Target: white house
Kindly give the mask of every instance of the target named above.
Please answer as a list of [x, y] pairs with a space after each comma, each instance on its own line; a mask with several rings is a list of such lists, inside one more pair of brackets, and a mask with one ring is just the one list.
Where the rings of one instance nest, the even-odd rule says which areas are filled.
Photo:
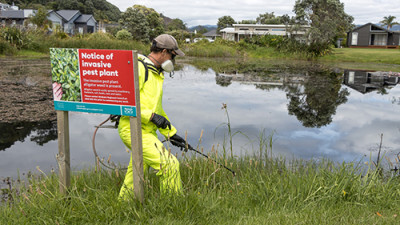
[[248, 37], [264, 35], [269, 35], [290, 36], [295, 36], [302, 37], [311, 26], [302, 26], [303, 30], [294, 32], [290, 31], [291, 25], [275, 24], [233, 24], [233, 27], [228, 27], [221, 30], [222, 38], [226, 40], [239, 41], [244, 38]]
[[15, 6], [13, 2], [13, 5], [6, 4], [2, 3], [0, 3], [0, 11], [7, 10], [19, 10], [18, 6]]

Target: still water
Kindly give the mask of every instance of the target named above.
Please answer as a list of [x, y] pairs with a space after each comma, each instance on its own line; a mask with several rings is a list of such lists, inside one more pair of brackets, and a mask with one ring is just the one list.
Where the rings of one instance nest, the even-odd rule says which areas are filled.
[[[274, 156], [283, 156], [287, 158], [319, 159], [324, 157], [337, 162], [376, 159], [382, 133], [382, 152], [394, 162], [394, 157], [400, 150], [400, 85], [380, 86], [385, 83], [382, 79], [372, 76], [364, 71], [328, 70], [309, 71], [307, 65], [301, 69], [282, 70], [275, 68], [261, 74], [225, 73], [218, 73], [211, 69], [199, 69], [192, 65], [186, 64], [173, 77], [165, 76], [163, 107], [181, 137], [187, 132], [189, 143], [193, 146], [198, 146], [206, 152], [211, 151], [212, 147], [222, 153], [224, 147], [230, 155], [230, 146], [227, 122], [229, 117], [231, 132], [233, 136], [233, 154], [238, 155], [258, 155], [260, 138], [265, 139], [272, 135], [273, 145], [272, 152]], [[57, 150], [56, 122], [1, 124], [0, 167], [0, 178], [25, 174], [31, 171], [37, 173], [37, 165], [43, 171], [57, 170], [56, 156]], [[78, 169], [94, 166], [95, 162], [92, 146], [92, 136], [96, 125], [106, 119], [109, 115], [74, 113], [70, 112], [71, 168]], [[127, 164], [130, 156], [121, 142], [116, 129], [105, 129], [100, 129], [96, 137], [97, 154], [106, 159], [111, 155], [111, 160], [117, 164]], [[177, 153], [178, 149], [172, 148], [172, 152]], [[226, 103], [226, 109], [221, 108]]]

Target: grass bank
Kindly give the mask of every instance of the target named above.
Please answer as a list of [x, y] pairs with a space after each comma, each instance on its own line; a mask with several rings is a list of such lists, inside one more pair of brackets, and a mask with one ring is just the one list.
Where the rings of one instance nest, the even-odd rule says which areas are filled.
[[[120, 40], [110, 34], [99, 33], [73, 36], [75, 37], [70, 37], [62, 33], [56, 33], [52, 35], [48, 35], [41, 31], [30, 31], [22, 32], [16, 29], [10, 28], [0, 30], [0, 57], [14, 56], [28, 58], [48, 57], [49, 53], [49, 48], [80, 48], [103, 49], [121, 49], [130, 50], [134, 49], [144, 54], [149, 54], [149, 44], [131, 40]], [[291, 47], [290, 42], [286, 43], [283, 38], [276, 38], [273, 36], [265, 36], [265, 38], [258, 39], [244, 40], [236, 42], [219, 39], [211, 43], [205, 40], [194, 43], [180, 43], [181, 48], [183, 49], [187, 56], [191, 57], [215, 59], [231, 59], [244, 61], [292, 60], [299, 61], [309, 61], [305, 55], [298, 49], [302, 46], [295, 45]], [[320, 63], [332, 65], [343, 68], [376, 70], [395, 71], [400, 71], [400, 49], [370, 49], [348, 48], [341, 48], [339, 49], [333, 49], [331, 54], [312, 60]], [[289, 45], [292, 50], [283, 47]]]
[[264, 154], [260, 157], [231, 158], [226, 160], [219, 159], [238, 173], [234, 178], [231, 173], [202, 158], [181, 157], [181, 172], [184, 190], [182, 195], [164, 195], [160, 193], [158, 178], [151, 172], [145, 183], [145, 204], [141, 205], [134, 201], [121, 202], [116, 199], [123, 180], [124, 171], [97, 171], [92, 169], [76, 172], [72, 175], [71, 186], [68, 197], [63, 197], [58, 190], [58, 179], [56, 174], [42, 175], [32, 178], [20, 188], [14, 189], [10, 194], [12, 201], [0, 205], [0, 224], [206, 224], [398, 224], [400, 220], [398, 206], [400, 204], [399, 177], [380, 174], [362, 162], [337, 164], [329, 161], [311, 161], [276, 159], [265, 158]]
[[[272, 47], [263, 47], [241, 43], [236, 43], [221, 41], [212, 43], [204, 42], [195, 44], [185, 45], [185, 49], [188, 56], [208, 58], [212, 61], [215, 58], [221, 58], [228, 59], [224, 61], [236, 61], [242, 64], [264, 61], [268, 65], [268, 61], [272, 62], [277, 60], [282, 61], [311, 61], [327, 65], [344, 69], [355, 69], [370, 70], [391, 71], [400, 72], [400, 49], [371, 49], [349, 48], [334, 48], [331, 53], [322, 57], [310, 60], [300, 53], [293, 53], [281, 52]], [[222, 65], [216, 67], [224, 67], [224, 64], [228, 64], [222, 62]]]

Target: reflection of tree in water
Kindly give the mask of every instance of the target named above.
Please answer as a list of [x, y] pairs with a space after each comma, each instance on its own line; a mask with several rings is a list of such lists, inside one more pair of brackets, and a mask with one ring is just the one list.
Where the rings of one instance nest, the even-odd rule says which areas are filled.
[[216, 74], [216, 84], [222, 86], [222, 87], [226, 87], [230, 85], [232, 82], [232, 77], [226, 77]]
[[37, 143], [38, 145], [42, 145], [52, 140], [57, 140], [57, 125], [56, 121], [43, 121], [41, 122], [27, 122], [5, 123], [0, 123], [0, 128], [1, 132], [0, 139], [0, 151], [11, 147], [14, 143], [18, 141], [22, 142], [33, 132], [35, 133], [31, 136], [30, 140]]
[[288, 107], [289, 115], [295, 115], [299, 121], [301, 121], [304, 127], [319, 127], [327, 125], [332, 122], [332, 117], [336, 112], [336, 108], [347, 101], [347, 96], [351, 93], [346, 89], [341, 89], [342, 78], [341, 75], [328, 71], [322, 72], [311, 72], [309, 78], [305, 80], [304, 85], [291, 85], [286, 87], [287, 91], [287, 97], [289, 101]]

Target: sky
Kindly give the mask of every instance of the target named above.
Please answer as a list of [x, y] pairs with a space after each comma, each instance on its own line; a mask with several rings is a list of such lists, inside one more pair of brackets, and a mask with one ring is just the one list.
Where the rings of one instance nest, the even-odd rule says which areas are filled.
[[[280, 16], [286, 14], [292, 16], [296, 15], [292, 12], [295, 0], [276, 0], [272, 1], [260, 0], [232, 0], [228, 1], [214, 0], [194, 0], [190, 1], [184, 0], [138, 0], [134, 1], [118, 0], [107, 0], [116, 6], [123, 12], [128, 8], [136, 4], [145, 6], [151, 8], [164, 15], [173, 19], [178, 18], [182, 20], [189, 27], [200, 25], [216, 25], [220, 17], [227, 15], [231, 16], [235, 21], [250, 20], [255, 20], [261, 14], [274, 12], [274, 16]], [[340, 0], [344, 4], [346, 13], [354, 17], [354, 24], [361, 25], [369, 22], [378, 23], [386, 16], [392, 15], [397, 17], [395, 21], [400, 22], [400, 7], [399, 0]]]

